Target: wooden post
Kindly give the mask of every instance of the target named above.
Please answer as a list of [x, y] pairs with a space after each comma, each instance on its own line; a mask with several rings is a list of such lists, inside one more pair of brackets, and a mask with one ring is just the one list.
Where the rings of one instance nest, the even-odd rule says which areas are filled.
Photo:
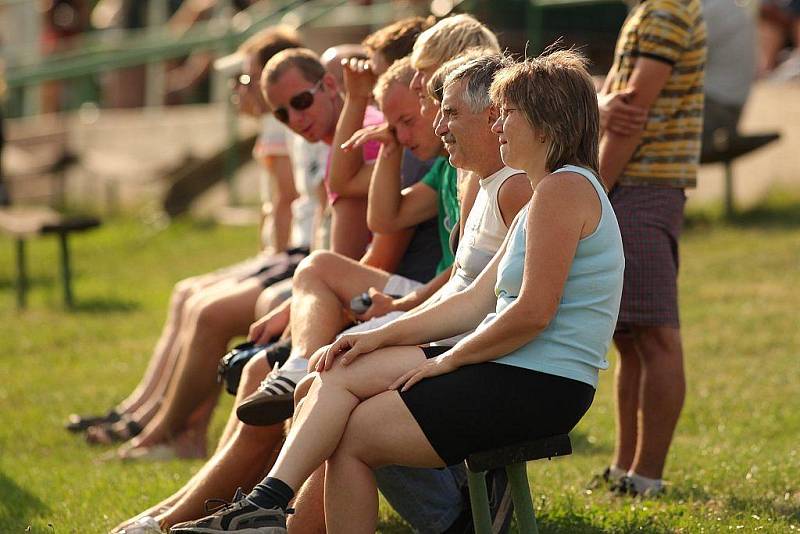
[[27, 286], [26, 267], [25, 246], [25, 242], [24, 238], [18, 238], [16, 241], [17, 276], [17, 285], [16, 289], [17, 297], [17, 307], [23, 310], [26, 306], [26, 296]]

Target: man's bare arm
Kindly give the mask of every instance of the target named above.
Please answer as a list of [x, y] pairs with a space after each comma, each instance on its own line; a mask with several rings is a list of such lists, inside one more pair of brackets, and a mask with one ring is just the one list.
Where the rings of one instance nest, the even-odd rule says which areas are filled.
[[[628, 86], [631, 91], [630, 104], [649, 111], [669, 78], [672, 71], [672, 66], [665, 62], [640, 56], [635, 65]], [[641, 140], [642, 130], [638, 130], [634, 133], [626, 135], [607, 130], [603, 133], [600, 143], [600, 174], [609, 190], [615, 185], [620, 175], [637, 149]]]

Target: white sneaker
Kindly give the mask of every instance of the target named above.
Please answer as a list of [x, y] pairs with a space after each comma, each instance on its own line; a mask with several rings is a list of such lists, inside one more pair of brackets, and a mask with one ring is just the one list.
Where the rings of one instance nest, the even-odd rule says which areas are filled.
[[135, 521], [133, 524], [126, 527], [121, 530], [117, 531], [117, 534], [162, 534], [162, 531], [158, 522], [151, 516], [144, 516]]

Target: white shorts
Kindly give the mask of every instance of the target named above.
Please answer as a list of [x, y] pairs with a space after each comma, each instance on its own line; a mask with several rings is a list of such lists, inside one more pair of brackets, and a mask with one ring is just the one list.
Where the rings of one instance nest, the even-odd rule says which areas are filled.
[[[391, 295], [405, 296], [423, 285], [423, 283], [397, 275], [391, 275], [385, 286], [382, 290], [383, 293]], [[380, 327], [402, 316], [404, 312], [400, 311], [395, 311], [382, 316], [372, 318], [347, 329], [341, 333], [360, 333]]]

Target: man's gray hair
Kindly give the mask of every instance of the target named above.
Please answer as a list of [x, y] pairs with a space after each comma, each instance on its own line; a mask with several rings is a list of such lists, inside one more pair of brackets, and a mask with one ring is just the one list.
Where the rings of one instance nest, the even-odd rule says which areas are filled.
[[479, 113], [491, 105], [489, 90], [496, 72], [505, 67], [509, 66], [513, 61], [507, 55], [496, 53], [475, 58], [455, 68], [447, 75], [443, 84], [443, 89], [454, 83], [460, 81], [464, 81], [462, 98], [472, 113]]

